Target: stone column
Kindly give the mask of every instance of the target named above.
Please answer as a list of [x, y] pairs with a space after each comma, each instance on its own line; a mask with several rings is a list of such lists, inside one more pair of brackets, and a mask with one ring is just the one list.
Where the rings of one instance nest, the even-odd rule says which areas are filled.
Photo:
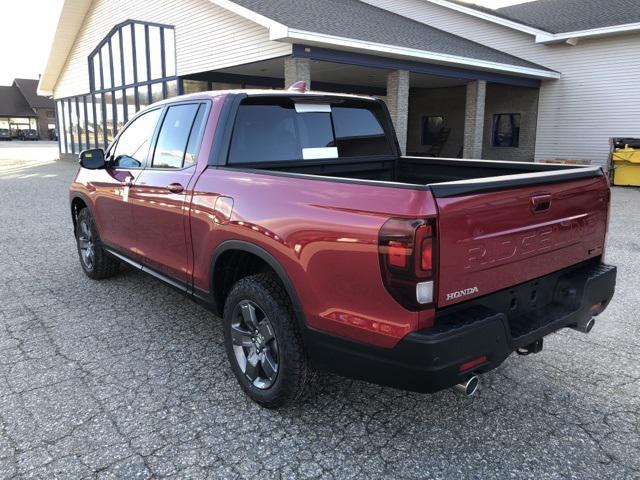
[[482, 153], [484, 126], [485, 105], [486, 91], [486, 81], [477, 81], [469, 82], [466, 87], [465, 121], [464, 128], [463, 158], [482, 159]]
[[410, 78], [410, 72], [403, 70], [396, 70], [388, 73], [387, 78], [387, 91], [386, 102], [395, 128], [402, 154], [406, 154], [408, 121], [409, 96]]
[[309, 90], [311, 88], [310, 65], [310, 59], [289, 56], [284, 59], [284, 88], [287, 89], [294, 83], [300, 81], [305, 81]]

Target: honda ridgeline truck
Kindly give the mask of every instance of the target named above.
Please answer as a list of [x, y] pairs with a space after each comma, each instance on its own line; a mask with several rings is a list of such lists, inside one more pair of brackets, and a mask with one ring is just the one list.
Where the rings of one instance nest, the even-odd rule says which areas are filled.
[[603, 263], [610, 202], [609, 183], [601, 168], [532, 163], [409, 157], [402, 156], [385, 103], [373, 98], [306, 91], [304, 84], [285, 91], [220, 91], [181, 96], [152, 105], [132, 118], [107, 149], [84, 150], [70, 194], [72, 217], [81, 265], [87, 276], [95, 280], [114, 276], [123, 262], [152, 275], [203, 304], [223, 318], [225, 346], [232, 369], [247, 396], [263, 406], [275, 409], [300, 399], [317, 371], [324, 370], [384, 385], [421, 392], [433, 392], [454, 386], [468, 394], [476, 390], [479, 375], [499, 366], [512, 353], [539, 353], [545, 336], [566, 327], [588, 333], [613, 296], [617, 268]]

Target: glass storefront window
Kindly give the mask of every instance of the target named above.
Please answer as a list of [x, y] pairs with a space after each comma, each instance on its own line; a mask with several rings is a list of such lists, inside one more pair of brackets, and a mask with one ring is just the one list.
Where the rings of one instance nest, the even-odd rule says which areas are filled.
[[116, 111], [116, 118], [115, 135], [121, 130], [124, 125], [125, 121], [125, 106], [123, 96], [123, 91], [118, 89], [115, 93]]
[[58, 121], [59, 129], [58, 133], [61, 153], [68, 153], [66, 146], [66, 142], [65, 142], [63, 134], [64, 130], [65, 119], [63, 111], [63, 101], [57, 101], [56, 104], [57, 117]]
[[73, 128], [73, 120], [70, 105], [71, 103], [69, 99], [64, 102], [65, 120], [65, 136], [67, 144], [68, 153], [75, 153], [73, 145], [73, 134], [72, 136]]
[[9, 129], [9, 122], [8, 118], [4, 117], [3, 117], [1, 118], [0, 119], [0, 129]]
[[135, 34], [136, 61], [137, 65], [137, 83], [148, 81], [146, 55], [146, 43], [145, 26], [140, 24], [135, 24], [134, 28]]
[[147, 86], [137, 87], [138, 95], [139, 109], [137, 110], [141, 110], [145, 108], [149, 103], [148, 99], [148, 95], [149, 87]]
[[183, 90], [185, 94], [195, 93], [208, 90], [208, 81], [191, 80], [185, 79], [183, 82]]
[[125, 69], [124, 74], [125, 75], [124, 82], [127, 85], [135, 83], [134, 74], [133, 59], [133, 55], [132, 40], [131, 31], [134, 25], [128, 25], [122, 28], [123, 63]]
[[151, 85], [151, 91], [152, 97], [151, 102], [154, 103], [163, 100], [163, 85], [161, 81], [160, 83], [156, 83]]
[[120, 45], [119, 34], [116, 34], [111, 37], [111, 44], [112, 60], [114, 79], [114, 87], [122, 86], [122, 61], [120, 53]]
[[105, 114], [105, 137], [105, 147], [109, 145], [113, 139], [114, 124], [113, 107], [113, 101], [112, 103], [113, 96], [113, 92], [103, 92], [103, 106]]
[[79, 125], [77, 111], [76, 100], [76, 98], [69, 99], [69, 105], [71, 122], [70, 128], [71, 132], [70, 132], [72, 140], [72, 152], [78, 154], [80, 147], [79, 142], [78, 127]]
[[176, 96], [178, 95], [177, 82], [176, 80], [174, 80], [166, 82], [167, 98], [171, 98]]
[[78, 117], [77, 136], [76, 142], [79, 144], [78, 152], [86, 148], [87, 148], [86, 143], [85, 121], [84, 108], [84, 98], [80, 96], [77, 100]]
[[[115, 136], [136, 113], [153, 102], [177, 96], [179, 83], [176, 74], [176, 57], [174, 28], [130, 20], [120, 25], [104, 38], [89, 58], [89, 68], [92, 78], [90, 94], [57, 100], [56, 104], [61, 153], [77, 153], [83, 149], [108, 146]], [[13, 124], [10, 119], [5, 119], [5, 124], [14, 130], [36, 128], [36, 119], [22, 118]], [[207, 90], [207, 81], [185, 81], [186, 93]]]
[[95, 148], [95, 132], [93, 110], [93, 101], [92, 96], [85, 96], [86, 105], [86, 140], [87, 148]]
[[31, 120], [35, 123], [35, 119], [31, 119], [27, 117], [10, 117], [8, 123], [9, 121], [9, 127], [10, 133], [13, 138], [17, 137], [20, 131], [24, 130], [28, 130], [32, 128], [31, 125]]
[[110, 57], [109, 53], [108, 44], [105, 44], [101, 50], [102, 66], [102, 70], [103, 88], [111, 88]]
[[37, 130], [37, 120], [34, 118], [30, 118], [29, 121], [29, 128], [32, 129]]
[[96, 130], [96, 135], [95, 139], [97, 148], [102, 148], [104, 145], [104, 127], [102, 112], [102, 95], [98, 93], [94, 97], [94, 104], [96, 120], [95, 128]]
[[98, 90], [102, 89], [101, 76], [100, 56], [97, 53], [93, 58], [93, 66], [94, 86], [94, 90]]
[[176, 62], [175, 39], [175, 35], [174, 30], [166, 27], [163, 31], [164, 36], [165, 56], [165, 77], [171, 77], [176, 75]]
[[151, 79], [158, 79], [163, 77], [162, 70], [162, 54], [161, 50], [162, 46], [161, 41], [160, 28], [155, 26], [149, 26], [149, 46]]
[[135, 95], [135, 89], [131, 88], [125, 91], [126, 103], [126, 114], [127, 112], [126, 122], [132, 119], [136, 112], [135, 101], [136, 100]]

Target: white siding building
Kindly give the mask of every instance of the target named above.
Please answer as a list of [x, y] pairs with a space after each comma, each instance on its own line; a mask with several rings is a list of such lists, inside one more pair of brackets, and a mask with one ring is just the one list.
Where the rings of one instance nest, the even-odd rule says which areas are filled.
[[450, 0], [128, 0], [66, 0], [39, 91], [57, 100], [61, 153], [75, 155], [84, 148], [107, 145], [134, 112], [161, 98], [198, 90], [240, 87], [282, 88], [297, 80], [307, 81], [314, 89], [370, 94], [386, 98], [403, 149], [410, 154], [521, 160], [576, 159], [606, 165], [611, 137], [640, 137], [640, 96], [636, 92], [640, 73], [640, 0], [636, 9], [627, 8], [637, 0], [541, 0], [493, 11]]
[[[542, 0], [525, 5], [518, 17], [526, 19], [527, 13], [535, 9], [545, 9], [549, 16], [563, 17], [576, 24], [570, 31], [555, 35], [564, 39], [547, 39], [549, 32], [495, 16], [454, 2], [418, 0], [364, 0], [371, 4], [385, 8], [410, 18], [561, 72], [560, 80], [542, 82], [540, 89], [535, 154], [535, 161], [558, 158], [587, 160], [595, 164], [606, 164], [610, 152], [609, 139], [616, 137], [640, 137], [640, 98], [638, 87], [640, 77], [640, 24], [629, 23], [637, 20], [640, 2], [636, 2], [636, 12], [628, 11], [629, 2], [577, 2], [573, 0], [548, 1]], [[622, 11], [625, 24], [583, 29], [580, 24], [592, 19], [581, 17], [589, 3], [594, 4], [595, 22], [606, 22], [605, 11], [618, 8]]]

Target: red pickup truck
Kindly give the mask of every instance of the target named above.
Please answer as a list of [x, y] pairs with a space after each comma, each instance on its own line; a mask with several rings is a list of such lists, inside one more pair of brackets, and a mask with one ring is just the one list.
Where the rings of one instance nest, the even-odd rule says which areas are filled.
[[85, 150], [80, 156], [81, 167], [71, 187], [71, 210], [82, 268], [89, 278], [102, 279], [116, 274], [122, 261], [161, 279], [223, 317], [226, 350], [235, 375], [248, 396], [265, 407], [276, 408], [297, 401], [320, 370], [419, 392], [432, 392], [455, 386], [469, 395], [477, 389], [478, 375], [497, 367], [514, 351], [523, 354], [540, 352], [544, 336], [567, 326], [587, 333], [613, 296], [617, 269], [603, 263], [610, 199], [607, 179], [601, 168], [515, 162], [402, 157], [384, 102], [368, 97], [311, 92], [300, 86], [288, 91], [217, 91], [178, 97], [151, 106], [131, 119], [107, 149]]

